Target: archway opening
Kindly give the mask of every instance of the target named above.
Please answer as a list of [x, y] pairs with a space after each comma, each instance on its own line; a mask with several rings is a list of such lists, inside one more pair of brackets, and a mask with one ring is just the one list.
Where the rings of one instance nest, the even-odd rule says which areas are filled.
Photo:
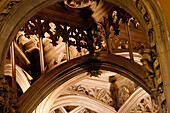
[[[50, 65], [59, 66], [55, 64], [59, 64], [62, 61], [67, 61], [72, 59], [73, 58], [80, 57], [81, 55], [85, 55], [90, 53], [94, 53], [98, 51], [107, 52], [111, 53], [112, 54], [116, 53], [116, 50], [121, 51], [129, 52], [130, 59], [133, 61], [134, 56], [133, 51], [137, 51], [136, 48], [138, 49], [147, 48], [147, 39], [142, 40], [143, 42], [142, 44], [141, 41], [138, 47], [138, 45], [134, 45], [133, 41], [131, 42], [130, 43], [130, 37], [128, 37], [129, 39], [123, 39], [117, 40], [121, 37], [112, 37], [115, 38], [111, 40], [111, 35], [119, 35], [119, 24], [124, 21], [128, 21], [116, 13], [122, 13], [124, 14], [124, 10], [121, 10], [117, 7], [112, 9], [112, 11], [108, 17], [104, 18], [102, 18], [100, 22], [95, 25], [94, 29], [87, 30], [84, 25], [85, 30], [78, 29], [80, 28], [78, 27], [84, 27], [79, 24], [77, 24], [81, 26], [76, 26], [77, 28], [74, 28], [74, 27], [70, 29], [71, 23], [70, 26], [65, 25], [61, 25], [57, 26], [59, 24], [55, 22], [50, 20], [51, 21], [46, 22], [46, 20], [41, 19], [40, 16], [36, 16], [32, 19], [26, 24], [27, 26], [22, 28], [22, 29], [26, 29], [27, 34], [21, 34], [17, 37], [16, 41], [18, 41], [18, 43], [27, 43], [23, 41], [19, 42], [19, 38], [27, 41], [32, 44], [33, 42], [33, 48], [24, 48], [26, 54], [31, 54], [28, 56], [32, 56], [31, 51], [39, 54], [38, 58], [40, 59], [38, 62], [40, 67], [36, 66], [31, 69], [36, 69], [31, 71], [33, 73], [34, 77], [33, 77], [35, 81], [32, 82], [34, 82], [40, 78], [42, 78], [38, 75], [43, 75], [45, 70], [46, 71], [48, 72], [54, 69], [54, 66], [52, 69]], [[53, 23], [56, 28], [58, 28], [59, 34], [58, 38], [52, 40], [52, 46], [56, 46], [57, 50], [59, 48], [60, 42], [64, 42], [64, 44], [60, 46], [65, 48], [64, 49], [64, 56], [63, 54], [59, 57], [58, 55], [56, 60], [53, 55], [51, 59], [50, 59], [48, 55], [46, 55], [45, 62], [43, 68], [43, 56], [41, 59], [41, 54], [43, 54], [41, 50], [43, 47], [41, 49], [41, 43], [38, 47], [34, 46], [37, 44], [36, 39], [38, 37], [30, 36], [35, 34], [40, 38], [38, 42], [38, 44], [41, 40], [44, 47], [46, 42], [46, 44], [51, 44], [51, 40], [47, 40], [44, 42], [40, 39], [43, 38], [47, 38], [49, 34], [51, 39], [58, 35], [52, 33], [56, 31], [51, 31], [51, 35], [49, 29], [45, 29], [49, 27], [53, 28], [48, 24]], [[76, 5], [75, 6], [68, 2], [67, 5], [66, 3], [68, 9], [75, 7]], [[134, 28], [137, 24], [137, 21], [131, 18], [130, 22], [133, 22], [134, 26]], [[112, 18], [112, 24], [110, 24], [110, 21], [107, 22], [107, 18]], [[114, 30], [113, 34], [107, 34], [111, 31], [109, 30]], [[42, 10], [41, 14], [42, 13], [49, 10], [49, 8], [46, 8], [44, 12]], [[37, 28], [40, 26], [42, 31], [38, 31]], [[127, 26], [127, 35], [130, 36], [128, 30], [129, 29]], [[44, 31], [49, 31], [47, 35], [46, 37]], [[62, 38], [64, 37], [64, 33], [68, 34], [66, 38]], [[108, 28], [110, 29], [106, 28], [107, 24], [112, 25]], [[116, 41], [118, 42], [117, 46], [113, 45]], [[97, 21], [93, 18], [93, 19], [88, 21], [92, 21], [96, 22]], [[84, 7], [86, 8], [88, 6], [83, 6], [81, 3], [81, 8]], [[96, 2], [97, 5], [101, 5], [100, 2]], [[117, 20], [114, 18], [119, 18], [123, 20]], [[88, 38], [91, 34], [92, 39]], [[34, 74], [35, 70], [40, 70], [35, 73]], [[41, 24], [47, 25], [46, 27], [42, 25], [42, 27]], [[76, 8], [75, 12], [79, 12]], [[33, 63], [35, 59], [31, 59]], [[127, 15], [124, 15], [125, 16], [129, 17], [128, 13]], [[86, 14], [90, 16], [91, 13]], [[76, 48], [72, 47], [72, 49], [71, 46], [75, 46]], [[49, 14], [48, 18], [51, 18]], [[60, 41], [59, 39], [63, 40], [65, 41]], [[113, 40], [113, 43], [109, 42]], [[79, 53], [83, 51], [85, 53]], [[46, 52], [49, 53], [48, 49]], [[75, 56], [78, 54], [79, 54], [79, 56]], [[55, 60], [56, 61], [51, 61], [51, 60]], [[66, 23], [68, 22], [64, 22], [64, 24]], [[35, 51], [39, 51], [39, 53], [37, 52]], [[74, 53], [78, 53], [75, 55]], [[123, 29], [126, 29], [126, 25], [125, 28]], [[50, 7], [53, 8], [55, 7]], [[74, 13], [73, 9], [72, 10]], [[30, 33], [33, 32], [32, 34]], [[32, 54], [35, 55], [34, 53]]]

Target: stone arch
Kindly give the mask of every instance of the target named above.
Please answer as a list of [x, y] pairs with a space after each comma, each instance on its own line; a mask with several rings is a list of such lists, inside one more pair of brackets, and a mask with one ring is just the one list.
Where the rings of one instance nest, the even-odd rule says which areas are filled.
[[[66, 85], [61, 86], [61, 88], [58, 88], [51, 93], [50, 94], [50, 95], [43, 100], [44, 101], [40, 103], [42, 104], [38, 106], [38, 110], [36, 107], [36, 112], [41, 113], [46, 113], [50, 112], [50, 113], [54, 110], [60, 107], [66, 106], [68, 105], [68, 101], [67, 100], [62, 98], [61, 100], [60, 97], [63, 92], [64, 91], [77, 82], [81, 81], [83, 79], [88, 78], [86, 74], [88, 73], [84, 73], [80, 75], [76, 77], [72, 78], [72, 80], [68, 80], [70, 81], [65, 84]], [[140, 87], [141, 88], [139, 88], [134, 92], [132, 94], [119, 109], [118, 111], [115, 111], [115, 109], [109, 107], [105, 107], [105, 108], [109, 108], [106, 110], [102, 110], [105, 111], [109, 110], [111, 111], [107, 113], [114, 112], [123, 113], [127, 112], [127, 113], [131, 111], [134, 107], [142, 98], [146, 97], [150, 97], [150, 95], [144, 90]], [[79, 98], [78, 97], [77, 100], [75, 96], [75, 100], [79, 102], [76, 103], [81, 106], [83, 106], [84, 105], [80, 102], [84, 100], [79, 100]], [[90, 103], [90, 102], [91, 101], [87, 101], [89, 99], [85, 100], [91, 104], [89, 105], [92, 105], [96, 103]], [[96, 104], [100, 106], [102, 106], [99, 104], [98, 104], [98, 99], [93, 101], [97, 101]], [[72, 105], [70, 101], [69, 100], [69, 104]], [[106, 104], [103, 104], [104, 107], [105, 105]], [[89, 108], [90, 110], [90, 106], [88, 106]], [[95, 111], [98, 109], [93, 110]], [[61, 101], [63, 100], [64, 102]], [[98, 108], [97, 106], [96, 108]], [[101, 107], [98, 107], [100, 108], [101, 108]], [[64, 104], [61, 104], [62, 103]]]
[[[170, 92], [169, 87], [170, 79], [169, 74], [170, 76], [170, 72], [169, 68], [170, 64], [169, 43], [170, 45], [168, 30], [166, 25], [165, 18], [159, 5], [156, 0], [145, 1], [139, 0], [127, 0], [129, 1], [121, 0], [107, 0], [121, 7], [126, 10], [132, 15], [141, 23], [147, 34], [148, 34], [149, 30], [150, 30], [149, 27], [153, 28], [154, 29], [153, 33], [153, 42], [157, 44], [157, 52], [159, 57], [159, 61], [161, 66], [160, 71], [161, 69], [161, 76], [163, 80], [164, 84], [165, 93], [167, 101], [168, 102], [170, 102], [170, 97], [169, 99], [168, 95]], [[8, 14], [7, 18], [3, 19], [6, 21], [2, 22], [1, 21], [0, 38], [1, 36], [0, 43], [1, 46], [0, 51], [0, 75], [2, 79], [4, 75], [4, 65], [5, 57], [6, 55], [10, 44], [14, 38], [17, 32], [24, 23], [38, 11], [44, 7], [53, 3], [57, 1], [55, 0], [23, 0], [23, 1], [19, 3], [17, 7]], [[146, 22], [143, 18], [144, 14], [136, 6], [135, 2], [140, 2], [145, 10], [148, 14], [148, 18], [149, 18], [151, 22], [151, 26], [149, 26], [148, 26]]]
[[[118, 111], [117, 111], [111, 107], [109, 106], [105, 106], [104, 104], [100, 104], [100, 100], [99, 103], [96, 99], [96, 102], [90, 100], [92, 99], [85, 97], [72, 96], [74, 95], [62, 97], [56, 100], [52, 107], [51, 107], [50, 111], [52, 111], [60, 107], [66, 106], [69, 105], [78, 105], [88, 108], [97, 112], [101, 112], [104, 111], [108, 113], [125, 113], [125, 112], [129, 113], [133, 108], [142, 98], [150, 96], [149, 95], [149, 94], [141, 88], [140, 88], [136, 90], [131, 96], [123, 105]], [[97, 106], [101, 106], [99, 107], [91, 107], [91, 103], [89, 107], [88, 101], [89, 102], [93, 103], [93, 105]], [[94, 109], [96, 108], [103, 108], [101, 109]]]
[[97, 53], [93, 54], [92, 54], [74, 59], [70, 61], [60, 65], [51, 71], [47, 73], [33, 84], [26, 92], [26, 93], [21, 96], [18, 103], [17, 104], [18, 107], [19, 105], [18, 112], [32, 112], [41, 101], [47, 96], [55, 89], [59, 89], [60, 85], [64, 84], [72, 78], [73, 78], [80, 75], [81, 74], [86, 72], [90, 72], [92, 70], [100, 70], [98, 69], [105, 70], [115, 72], [116, 72], [134, 81], [140, 85], [144, 89], [149, 93], [151, 93], [150, 88], [145, 84], [144, 80], [145, 72], [143, 71], [143, 67], [138, 64], [134, 62], [132, 62], [128, 59], [116, 55]]
[[41, 113], [45, 113], [49, 112], [51, 107], [55, 101], [54, 99], [58, 98], [61, 94], [61, 93], [67, 89], [69, 87], [71, 86], [69, 85], [72, 85], [78, 82], [79, 81], [80, 81], [88, 77], [87, 74], [88, 73], [82, 73], [84, 74], [80, 74], [79, 76], [74, 77], [68, 81], [66, 83], [62, 85], [58, 88], [51, 92], [50, 95], [49, 95], [40, 103], [36, 109], [36, 112]]

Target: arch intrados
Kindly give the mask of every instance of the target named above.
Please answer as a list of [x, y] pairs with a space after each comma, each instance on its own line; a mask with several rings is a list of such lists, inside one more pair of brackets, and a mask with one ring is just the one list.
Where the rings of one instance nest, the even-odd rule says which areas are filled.
[[145, 83], [143, 79], [144, 79], [145, 72], [143, 71], [143, 67], [136, 63], [129, 60], [129, 59], [116, 55], [109, 54], [105, 53], [94, 53], [96, 54], [92, 54], [77, 58], [60, 65], [44, 75], [33, 84], [19, 99], [19, 101], [17, 104], [19, 107], [18, 111], [21, 112], [32, 112], [41, 102], [44, 98], [50, 94], [53, 90], [58, 88], [61, 85], [68, 81], [72, 78], [78, 76], [83, 73], [88, 72], [92, 70], [105, 70], [109, 71], [116, 72], [134, 81], [149, 93], [151, 93], [150, 89], [149, 88]]

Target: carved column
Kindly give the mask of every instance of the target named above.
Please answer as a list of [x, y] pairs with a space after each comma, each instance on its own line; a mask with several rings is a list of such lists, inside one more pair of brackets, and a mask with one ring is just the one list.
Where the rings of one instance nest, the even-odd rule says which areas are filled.
[[12, 88], [14, 93], [13, 94], [13, 99], [16, 100], [17, 98], [17, 89], [16, 76], [16, 70], [15, 57], [14, 43], [13, 41], [11, 44], [10, 50], [11, 56], [10, 54], [11, 58], [12, 72]]
[[69, 45], [68, 41], [64, 42], [67, 44], [65, 44], [66, 48], [66, 58], [68, 62], [70, 60], [70, 56]]
[[129, 19], [127, 23], [125, 23], [125, 24], [128, 37], [129, 40], [128, 41], [129, 55], [131, 60], [133, 61], [134, 60], [133, 57], [133, 53], [132, 42], [132, 38], [130, 32], [129, 23], [130, 25], [130, 21]]
[[40, 60], [41, 72], [42, 76], [45, 72], [45, 69], [44, 64], [45, 66], [44, 62], [44, 58], [43, 45], [42, 39], [44, 38], [40, 37], [39, 39], [40, 49], [39, 53], [40, 55]]

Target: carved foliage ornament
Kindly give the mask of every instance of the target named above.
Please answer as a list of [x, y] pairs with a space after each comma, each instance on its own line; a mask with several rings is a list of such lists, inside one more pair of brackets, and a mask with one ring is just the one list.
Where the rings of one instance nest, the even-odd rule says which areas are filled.
[[85, 48], [89, 50], [89, 46], [90, 40], [88, 36], [87, 37], [87, 32], [81, 29], [76, 28], [74, 27], [75, 28], [70, 28], [68, 32], [69, 34], [68, 38], [70, 38], [68, 40], [69, 44], [77, 47], [78, 52], [82, 51], [81, 50], [81, 46], [83, 48]]
[[[146, 78], [146, 82], [150, 85], [151, 89], [152, 89], [154, 98], [160, 97], [160, 98], [162, 99], [160, 99], [159, 104], [162, 105], [166, 106], [166, 102], [165, 104], [163, 103], [167, 100], [164, 98], [161, 98], [161, 97], [164, 97], [163, 86], [163, 82], [160, 75], [160, 67], [157, 54], [156, 48], [156, 44], [154, 38], [154, 31], [153, 26], [151, 21], [150, 16], [147, 11], [144, 5], [143, 4], [142, 0], [132, 0], [133, 4], [134, 3], [141, 13], [145, 22], [147, 26], [149, 40], [150, 52], [145, 52], [147, 53], [143, 52], [142, 54], [143, 58], [142, 61], [143, 59], [143, 64], [145, 68], [147, 71], [148, 77]], [[147, 55], [147, 59], [146, 57]]]
[[69, 90], [73, 90], [78, 92], [89, 96], [99, 100], [111, 106], [113, 102], [113, 100], [110, 93], [104, 89], [98, 88], [94, 87], [96, 88], [86, 88], [88, 87], [81, 85], [77, 85], [79, 86], [73, 85], [75, 86], [71, 86], [69, 89]]
[[91, 70], [90, 73], [89, 71], [87, 75], [90, 75], [90, 77], [99, 77], [100, 76], [102, 72], [98, 70]]
[[58, 22], [46, 19], [43, 19], [39, 17], [35, 17], [29, 21], [25, 25], [21, 30], [21, 31], [23, 30], [28, 38], [30, 34], [31, 35], [36, 35], [43, 38], [45, 37], [45, 33], [49, 35], [49, 37], [52, 41], [52, 43], [54, 46], [58, 44], [55, 42], [58, 42], [60, 37], [64, 38], [63, 39], [63, 42], [68, 42], [69, 46], [74, 45], [77, 49], [79, 53], [83, 47], [84, 48], [88, 50], [90, 49], [90, 40], [86, 31], [82, 29], [74, 27], [72, 27], [65, 25], [59, 24]]
[[109, 21], [109, 25], [110, 27], [113, 26], [113, 28], [114, 32], [115, 30], [114, 35], [119, 35], [119, 30], [120, 32], [119, 28], [121, 23], [128, 23], [128, 20], [133, 16], [130, 15], [124, 10], [118, 7], [115, 7], [109, 12], [108, 17]]
[[11, 12], [14, 7], [15, 6], [19, 3], [20, 3], [21, 0], [10, 0], [8, 4], [7, 3], [5, 7], [4, 5], [4, 7], [0, 13], [0, 26], [2, 23], [10, 12]]
[[82, 8], [87, 7], [92, 5], [96, 5], [97, 4], [97, 0], [64, 0], [65, 5], [66, 5], [72, 8]]
[[120, 106], [127, 100], [132, 93], [136, 90], [137, 86], [136, 84], [132, 82], [127, 82], [129, 83], [120, 87], [118, 92], [119, 94], [119, 102], [120, 100], [119, 104], [120, 102]]
[[137, 103], [137, 105], [133, 108], [131, 112], [136, 112], [134, 113], [139, 112], [141, 112], [144, 113], [142, 112], [147, 113], [159, 113], [159, 108], [157, 104], [156, 105], [154, 100], [150, 100], [152, 99], [148, 96], [146, 97], [141, 99], [139, 103]]
[[[129, 25], [130, 23], [133, 24], [136, 29], [139, 27], [137, 27], [139, 23], [130, 15], [127, 12], [120, 8], [116, 6], [111, 10], [109, 12], [107, 16], [102, 18], [102, 20], [95, 25], [92, 30], [93, 44], [95, 50], [97, 51], [101, 50], [102, 51], [107, 51], [109, 48], [109, 42], [110, 44], [110, 48], [113, 50], [123, 49], [128, 51], [129, 39], [128, 37], [120, 37], [118, 36], [120, 32], [120, 26], [124, 27], [123, 23], [124, 24]], [[138, 41], [132, 40], [131, 44], [132, 42], [133, 49], [138, 50], [142, 48], [144, 48], [148, 47], [148, 46], [147, 42]]]
[[97, 25], [93, 28], [92, 32], [93, 36], [92, 35], [93, 39], [93, 45], [95, 50], [106, 50], [107, 48], [106, 35], [106, 31], [104, 25], [101, 23], [97, 23]]

